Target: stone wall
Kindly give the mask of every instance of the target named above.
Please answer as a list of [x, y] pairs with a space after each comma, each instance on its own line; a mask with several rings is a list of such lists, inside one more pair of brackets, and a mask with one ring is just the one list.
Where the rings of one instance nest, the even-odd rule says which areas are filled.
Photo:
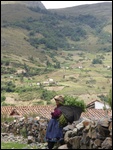
[[65, 144], [59, 147], [58, 149], [112, 149], [112, 119], [107, 117], [105, 117], [98, 120], [90, 120], [86, 118], [80, 118], [80, 120], [78, 121], [74, 121], [71, 125], [67, 125], [64, 129], [65, 135], [64, 133], [64, 138]]
[[[71, 124], [69, 124], [65, 127], [63, 128], [64, 136], [64, 145], [59, 146], [58, 149], [112, 149], [112, 118], [108, 117], [104, 117], [99, 120], [93, 120], [85, 118], [81, 118], [77, 121], [75, 121]], [[11, 133], [12, 133], [15, 135], [22, 135], [22, 134], [27, 138], [27, 142], [28, 144], [38, 142], [45, 143], [45, 139], [46, 128], [48, 124], [48, 119], [41, 117], [43, 118], [37, 118], [39, 117], [34, 118], [32, 117], [26, 118], [22, 117], [24, 118], [19, 118], [10, 123], [4, 122], [6, 123], [2, 123], [1, 128], [2, 126], [2, 132]]]
[[35, 142], [41, 142], [41, 143], [45, 142], [44, 139], [46, 131], [46, 128], [48, 123], [48, 119], [41, 117], [42, 118], [36, 117], [37, 118], [30, 117], [26, 118], [24, 117], [20, 117], [22, 118], [18, 118], [14, 119], [14, 121], [9, 123], [5, 122], [1, 124], [1, 129], [2, 127], [1, 131], [4, 132], [9, 133], [13, 133], [15, 135], [22, 135], [26, 138], [28, 139], [28, 144]]

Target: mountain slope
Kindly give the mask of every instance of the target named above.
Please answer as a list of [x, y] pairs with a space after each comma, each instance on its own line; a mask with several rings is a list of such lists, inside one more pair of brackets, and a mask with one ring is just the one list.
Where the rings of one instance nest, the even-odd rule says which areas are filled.
[[112, 17], [112, 3], [110, 2], [102, 2], [104, 3], [100, 2], [102, 3], [91, 4], [87, 4], [78, 6], [71, 7], [60, 9], [50, 9], [50, 11], [58, 13], [60, 15], [73, 16], [75, 16], [84, 15], [82, 14], [86, 15], [88, 14], [100, 17], [102, 18], [103, 17], [107, 19], [110, 19], [111, 21]]
[[19, 4], [24, 5], [30, 7], [28, 6], [33, 7], [38, 7], [42, 9], [45, 9], [45, 6], [40, 2], [42, 1], [1, 1], [1, 5], [10, 4]]
[[[98, 4], [85, 5], [68, 8], [53, 10], [42, 9], [38, 7], [31, 7], [31, 4], [27, 6], [20, 4], [10, 4], [2, 4], [1, 7], [1, 65], [2, 83], [1, 92], [3, 96], [2, 98], [4, 99], [4, 94], [7, 98], [12, 97], [16, 102], [21, 100], [24, 101], [29, 101], [34, 99], [37, 105], [37, 100], [41, 100], [42, 104], [42, 99], [50, 100], [54, 95], [59, 94], [78, 96], [78, 95], [84, 99], [89, 100], [93, 98], [97, 98], [99, 94], [107, 94], [111, 87], [112, 79], [111, 71], [112, 72], [111, 62], [112, 44], [112, 15], [111, 4], [106, 3]], [[53, 84], [47, 85], [49, 78], [54, 80]], [[23, 1], [27, 3], [29, 1]], [[95, 95], [92, 97], [90, 96]]]
[[[5, 29], [5, 30], [9, 30], [12, 28], [18, 29], [18, 30], [22, 28], [26, 33], [25, 38], [22, 38], [24, 42], [29, 45], [34, 49], [38, 50], [42, 49], [47, 50], [47, 49], [54, 50], [62, 49], [67, 50], [71, 50], [93, 51], [91, 52], [98, 51], [104, 49], [107, 51], [111, 51], [111, 35], [112, 31], [111, 16], [111, 5], [108, 3], [101, 3], [103, 4], [98, 4], [86, 5], [68, 8], [55, 10], [44, 10], [37, 8], [25, 7], [24, 5], [14, 4], [1, 5], [1, 19], [2, 31]], [[5, 38], [4, 40], [2, 37], [2, 41], [7, 41], [6, 37], [3, 36], [4, 32], [2, 32], [1, 36]], [[17, 44], [13, 47], [13, 49], [17, 48]], [[19, 40], [15, 39], [15, 43]], [[6, 27], [11, 27], [9, 28]], [[2, 50], [4, 49], [3, 47]]]
[[[57, 54], [59, 58], [61, 57], [60, 52], [64, 51], [87, 52], [93, 53], [104, 52], [111, 52], [112, 50], [112, 8], [111, 3], [100, 3], [87, 5], [83, 5], [79, 6], [60, 9], [51, 9], [53, 10], [42, 9], [39, 7], [34, 8], [33, 5], [36, 2], [37, 6], [42, 2], [35, 1], [2, 1], [1, 10], [1, 54], [3, 55], [5, 54], [18, 56], [27, 58], [32, 57], [38, 59], [39, 64], [46, 66], [46, 62], [49, 61], [53, 64], [59, 61], [54, 58]], [[22, 4], [29, 4], [29, 8]]]

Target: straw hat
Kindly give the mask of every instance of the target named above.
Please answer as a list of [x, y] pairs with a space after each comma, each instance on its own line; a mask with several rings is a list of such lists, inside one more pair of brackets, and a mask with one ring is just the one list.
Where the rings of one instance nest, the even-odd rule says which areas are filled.
[[59, 101], [63, 103], [64, 101], [64, 97], [61, 95], [57, 96], [56, 96], [53, 98], [57, 101]]

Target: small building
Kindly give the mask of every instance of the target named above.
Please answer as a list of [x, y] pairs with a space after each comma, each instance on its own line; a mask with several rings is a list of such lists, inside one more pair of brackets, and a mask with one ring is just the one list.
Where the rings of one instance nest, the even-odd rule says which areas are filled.
[[37, 82], [36, 85], [40, 86], [42, 84], [39, 82]]
[[88, 104], [87, 103], [87, 108], [90, 109], [94, 108], [95, 109], [102, 109], [107, 108], [105, 109], [110, 109], [110, 106], [106, 104], [105, 103], [98, 100], [95, 100], [91, 102]]
[[51, 78], [49, 78], [48, 81], [50, 83], [55, 81]]

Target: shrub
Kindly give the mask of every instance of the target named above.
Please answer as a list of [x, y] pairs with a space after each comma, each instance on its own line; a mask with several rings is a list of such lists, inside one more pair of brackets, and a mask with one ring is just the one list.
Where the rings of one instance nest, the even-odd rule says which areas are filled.
[[54, 91], [49, 91], [44, 89], [42, 92], [41, 99], [47, 100], [47, 101], [53, 98], [56, 94], [56, 92]]
[[92, 64], [102, 64], [102, 60], [97, 58], [98, 59], [93, 59]]
[[6, 122], [4, 121], [11, 122], [15, 119], [13, 117], [9, 117], [5, 114], [1, 114], [1, 122]]
[[112, 110], [112, 90], [110, 90], [108, 95], [107, 96], [107, 102], [111, 108]]
[[6, 98], [3, 94], [1, 97], [1, 102], [5, 101]]

